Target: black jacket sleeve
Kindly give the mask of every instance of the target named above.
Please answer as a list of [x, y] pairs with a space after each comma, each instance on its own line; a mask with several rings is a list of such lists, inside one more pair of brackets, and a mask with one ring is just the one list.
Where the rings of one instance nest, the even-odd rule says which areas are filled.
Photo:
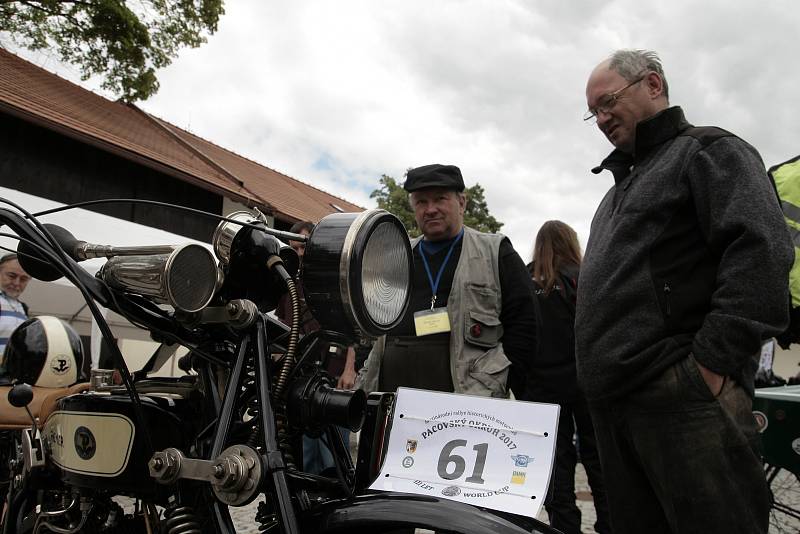
[[720, 375], [730, 375], [745, 364], [759, 350], [762, 340], [780, 333], [788, 323], [788, 274], [793, 261], [793, 248], [774, 188], [755, 149], [740, 139], [730, 136], [718, 140], [696, 153], [687, 164], [688, 175], [700, 227], [712, 252], [719, 258], [715, 288], [711, 300], [711, 309], [694, 339], [692, 350], [698, 362]]
[[537, 340], [536, 334], [537, 316], [537, 304], [534, 298], [533, 285], [530, 275], [524, 263], [509, 241], [505, 239], [501, 244], [499, 254], [499, 273], [502, 295], [502, 307], [500, 319], [503, 325], [504, 334], [502, 340], [504, 350], [512, 365], [509, 375], [508, 384], [517, 399], [522, 397], [531, 360], [536, 352]]

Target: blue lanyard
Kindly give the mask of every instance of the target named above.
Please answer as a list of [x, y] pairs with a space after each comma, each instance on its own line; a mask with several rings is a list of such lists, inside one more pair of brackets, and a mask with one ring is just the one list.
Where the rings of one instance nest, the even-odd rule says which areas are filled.
[[433, 310], [436, 301], [438, 288], [442, 275], [456, 245], [461, 239], [463, 235], [463, 227], [450, 246], [444, 260], [437, 273], [435, 281], [432, 275], [428, 262], [424, 248], [424, 241], [420, 241], [420, 251], [423, 263], [430, 285], [432, 291], [431, 310]]

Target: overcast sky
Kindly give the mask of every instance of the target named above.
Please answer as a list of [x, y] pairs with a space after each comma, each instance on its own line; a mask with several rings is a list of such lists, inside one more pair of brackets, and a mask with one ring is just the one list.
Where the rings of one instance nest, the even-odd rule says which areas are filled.
[[[172, 65], [158, 73], [162, 88], [154, 98], [139, 104], [143, 109], [237, 153], [366, 207], [375, 206], [369, 195], [384, 172], [401, 180], [406, 168], [437, 162], [459, 165], [468, 185], [483, 184], [490, 210], [504, 224], [503, 231], [527, 261], [538, 226], [548, 219], [560, 219], [576, 227], [584, 247], [594, 209], [613, 181], [610, 174], [593, 175], [588, 171], [612, 149], [597, 128], [583, 123], [586, 78], [593, 67], [617, 48], [648, 48], [660, 53], [670, 87], [671, 103], [681, 105], [692, 124], [723, 126], [756, 146], [768, 167], [800, 154], [800, 122], [797, 111], [800, 88], [800, 3], [796, 0], [739, 2], [731, 0], [648, 2], [640, 0], [610, 1], [544, 0], [404, 1], [299, 1], [229, 0], [217, 31], [202, 48], [182, 51]], [[33, 56], [36, 63], [69, 77], [71, 73], [43, 56]]]

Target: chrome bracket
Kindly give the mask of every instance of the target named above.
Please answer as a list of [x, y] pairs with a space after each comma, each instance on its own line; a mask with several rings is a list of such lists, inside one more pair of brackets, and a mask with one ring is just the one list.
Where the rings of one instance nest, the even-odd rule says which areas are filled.
[[151, 476], [160, 484], [172, 484], [181, 479], [197, 480], [210, 483], [217, 498], [228, 506], [241, 506], [250, 502], [259, 491], [262, 476], [264, 472], [262, 458], [253, 448], [245, 445], [234, 445], [224, 450], [215, 460], [205, 460], [186, 457], [179, 449], [171, 448], [155, 453], [147, 465]]

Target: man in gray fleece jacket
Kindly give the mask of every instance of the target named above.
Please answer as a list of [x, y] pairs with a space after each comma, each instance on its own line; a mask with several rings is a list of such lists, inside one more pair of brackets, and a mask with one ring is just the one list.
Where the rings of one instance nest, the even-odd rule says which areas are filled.
[[669, 107], [667, 82], [658, 56], [650, 51], [620, 50], [595, 68], [586, 84], [587, 114], [616, 149], [592, 172], [611, 171], [615, 182], [595, 213], [579, 283], [576, 319], [576, 354], [580, 381], [591, 406], [607, 488], [614, 533], [767, 533], [769, 496], [759, 454], [759, 438], [751, 412], [755, 358], [762, 341], [784, 330], [788, 320], [788, 274], [793, 258], [793, 249], [774, 190], [757, 151], [736, 136], [719, 128], [690, 126], [679, 107]]

